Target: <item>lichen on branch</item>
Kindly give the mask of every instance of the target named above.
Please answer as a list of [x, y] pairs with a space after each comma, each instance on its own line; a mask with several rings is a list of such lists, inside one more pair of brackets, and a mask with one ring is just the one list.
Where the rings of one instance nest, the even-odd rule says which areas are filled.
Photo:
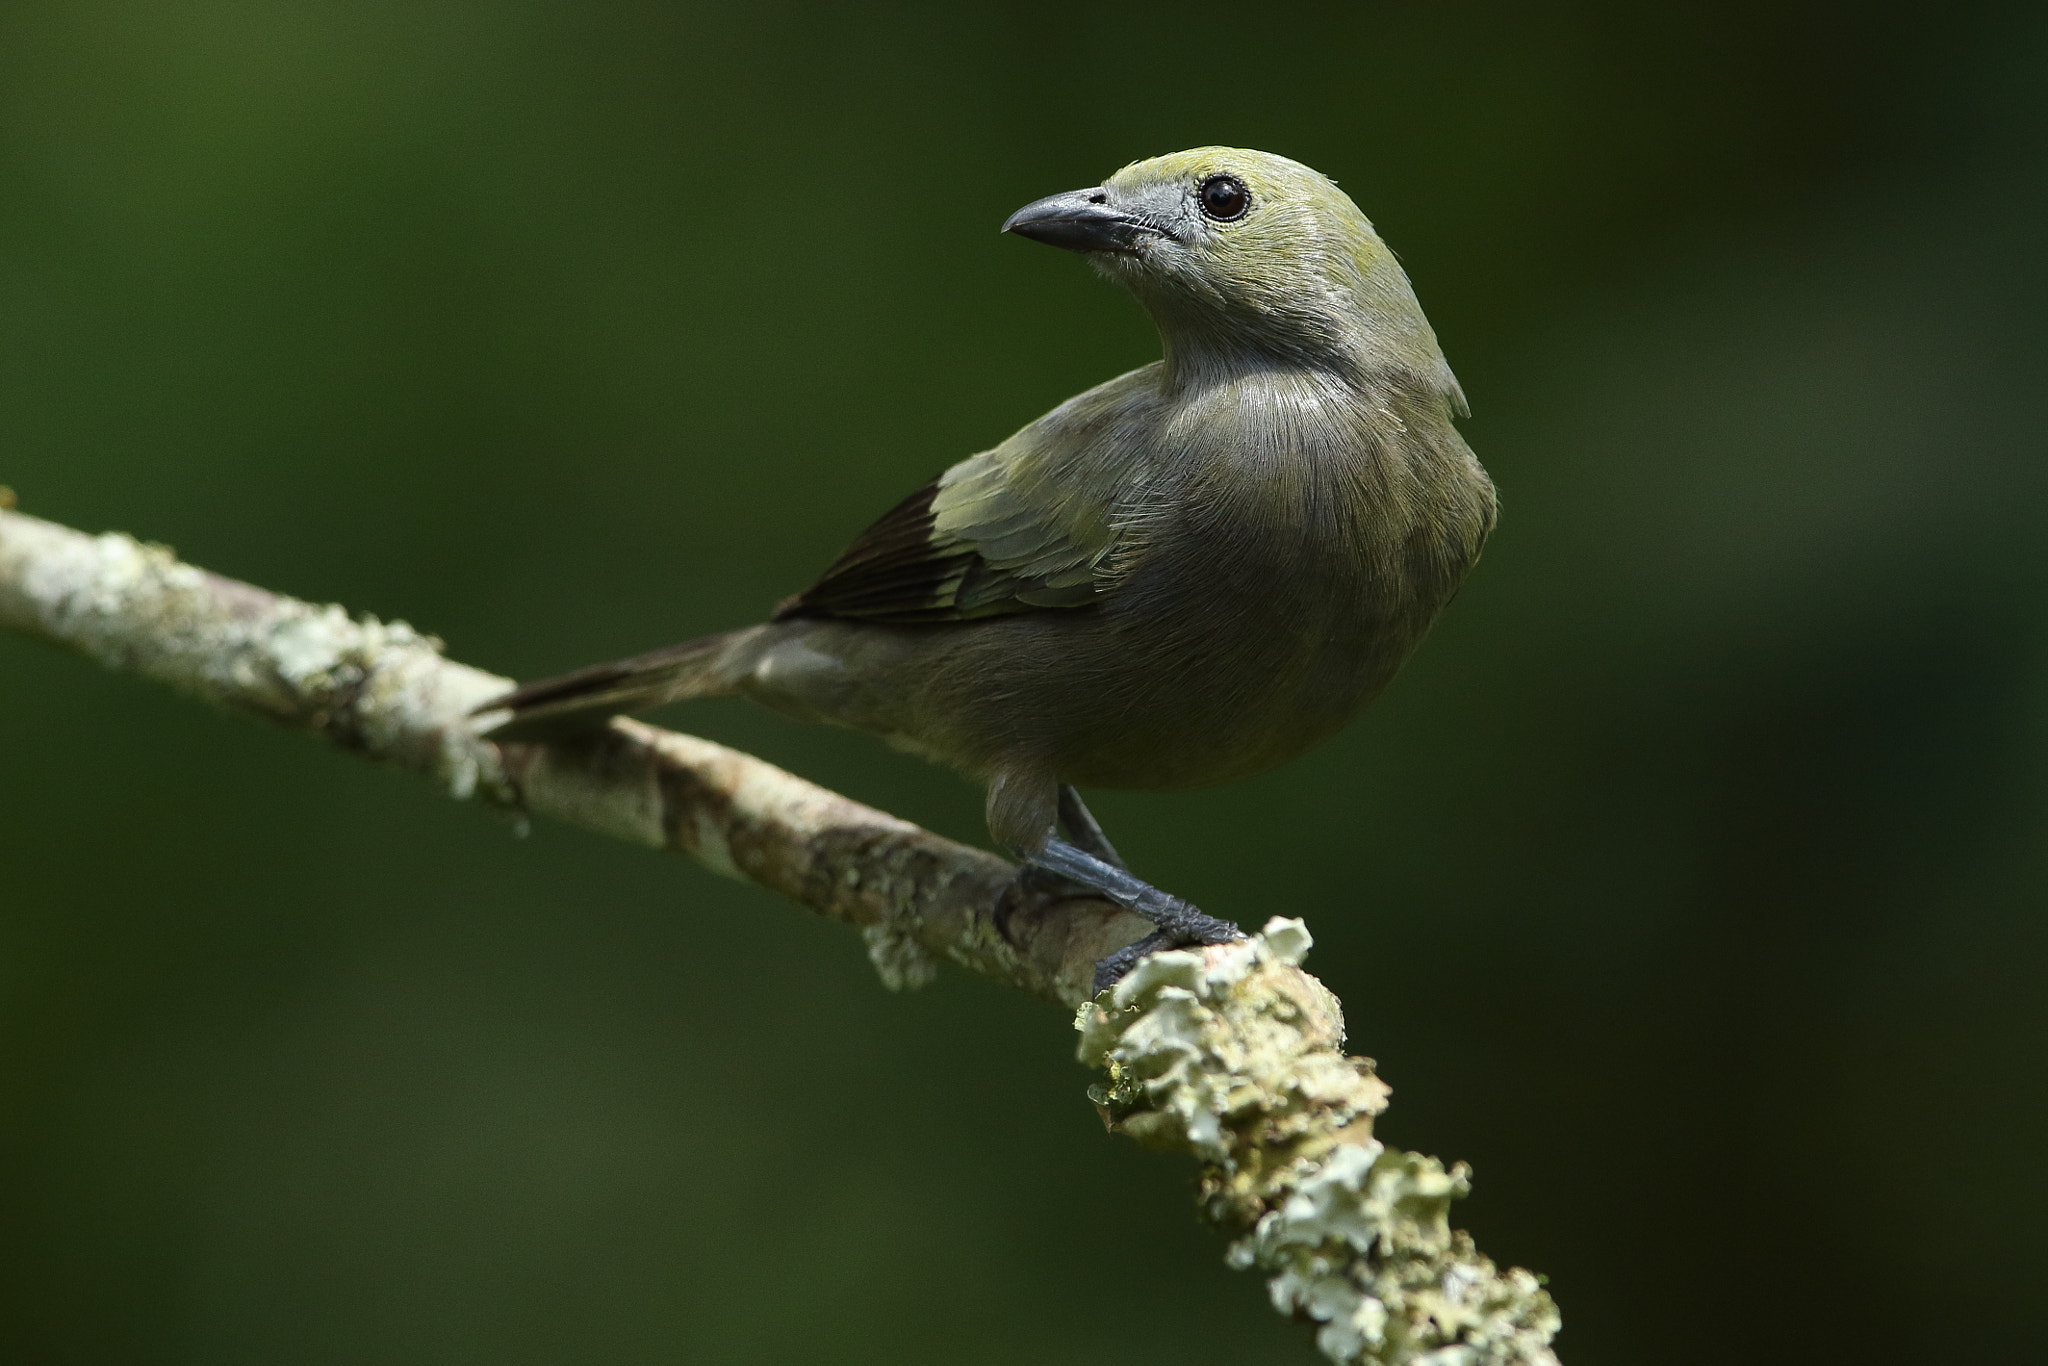
[[737, 750], [621, 718], [577, 743], [495, 746], [480, 735], [470, 711], [508, 687], [508, 679], [445, 659], [440, 641], [407, 626], [296, 600], [182, 564], [170, 551], [115, 534], [93, 536], [12, 511], [0, 496], [0, 627], [59, 644], [229, 709], [256, 715], [488, 801], [653, 848], [685, 853], [719, 874], [755, 882], [859, 930], [885, 983], [914, 987], [944, 961], [1078, 1010], [1082, 1059], [1108, 1073], [1091, 1095], [1112, 1127], [1150, 1146], [1197, 1157], [1202, 1213], [1231, 1237], [1231, 1264], [1263, 1271], [1276, 1309], [1314, 1324], [1318, 1345], [1331, 1360], [1406, 1366], [1553, 1366], [1558, 1312], [1531, 1272], [1499, 1270], [1448, 1224], [1448, 1204], [1469, 1189], [1467, 1169], [1384, 1147], [1371, 1131], [1389, 1093], [1366, 1059], [1346, 1057], [1339, 1002], [1299, 965], [1311, 942], [1301, 922], [1275, 919], [1249, 941], [1151, 955], [1104, 997], [1092, 998], [1093, 963], [1151, 928], [1128, 912], [1089, 897], [1020, 910], [1000, 932], [991, 913], [1015, 866], [833, 793]]
[[1110, 1126], [1149, 1146], [1188, 1152], [1201, 1161], [1200, 1193], [1204, 1216], [1236, 1237], [1227, 1253], [1232, 1266], [1265, 1271], [1275, 1309], [1317, 1324], [1316, 1344], [1331, 1361], [1446, 1366], [1555, 1366], [1549, 1344], [1561, 1321], [1536, 1276], [1518, 1268], [1502, 1273], [1447, 1223], [1449, 1204], [1469, 1191], [1468, 1169], [1385, 1147], [1371, 1132], [1389, 1094], [1369, 1059], [1344, 1056], [1342, 1013], [1335, 997], [1298, 967], [1312, 942], [1301, 920], [1276, 918], [1249, 940], [1150, 955], [1100, 1000], [1084, 1003], [1077, 1014], [1081, 1060], [1106, 1070], [1110, 1081], [1090, 1092]]

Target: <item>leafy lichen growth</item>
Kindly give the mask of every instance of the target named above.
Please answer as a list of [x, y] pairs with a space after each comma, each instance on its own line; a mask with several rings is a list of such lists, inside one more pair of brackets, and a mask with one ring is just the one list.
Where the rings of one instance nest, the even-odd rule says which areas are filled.
[[936, 977], [937, 962], [914, 936], [913, 931], [890, 920], [883, 920], [862, 927], [862, 934], [870, 961], [884, 985], [892, 991], [916, 990], [927, 985]]
[[1316, 1324], [1318, 1346], [1331, 1361], [1409, 1366], [1557, 1366], [1550, 1345], [1561, 1320], [1537, 1277], [1518, 1268], [1502, 1273], [1448, 1223], [1449, 1204], [1469, 1190], [1468, 1169], [1385, 1147], [1370, 1131], [1388, 1096], [1370, 1061], [1342, 1054], [1343, 1027], [1335, 997], [1297, 967], [1312, 943], [1301, 921], [1276, 918], [1249, 941], [1152, 955], [1077, 1017], [1082, 1060], [1104, 1067], [1110, 1079], [1090, 1092], [1112, 1126], [1150, 1146], [1189, 1151], [1202, 1160], [1201, 1192], [1205, 1215], [1236, 1236], [1227, 1256], [1232, 1266], [1263, 1270], [1276, 1309]]

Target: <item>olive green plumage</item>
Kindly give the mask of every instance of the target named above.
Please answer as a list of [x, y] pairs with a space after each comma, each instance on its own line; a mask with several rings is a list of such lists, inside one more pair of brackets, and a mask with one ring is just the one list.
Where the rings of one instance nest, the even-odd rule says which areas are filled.
[[959, 769], [988, 785], [990, 830], [1002, 845], [1027, 856], [1053, 831], [1057, 785], [1166, 789], [1224, 781], [1280, 764], [1331, 734], [1387, 684], [1476, 560], [1496, 516], [1492, 485], [1452, 425], [1464, 400], [1398, 263], [1354, 204], [1328, 179], [1284, 157], [1212, 146], [1131, 164], [1097, 189], [1044, 199], [1013, 216], [1009, 229], [1082, 252], [1135, 295], [1159, 327], [1164, 358], [1074, 397], [992, 449], [960, 462], [878, 521], [810, 588], [785, 601], [769, 623], [524, 687], [495, 705], [514, 710], [499, 738], [539, 738], [676, 698], [738, 692], [798, 718], [854, 726]]

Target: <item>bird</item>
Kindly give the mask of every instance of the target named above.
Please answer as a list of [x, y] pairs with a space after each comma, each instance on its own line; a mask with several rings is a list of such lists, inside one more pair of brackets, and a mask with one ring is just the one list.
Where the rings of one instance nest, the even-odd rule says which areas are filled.
[[1157, 949], [1229, 941], [1242, 931], [1130, 873], [1077, 789], [1173, 790], [1218, 784], [1271, 769], [1329, 738], [1388, 685], [1476, 563], [1498, 516], [1494, 485], [1454, 425], [1470, 411], [1402, 267], [1357, 205], [1331, 179], [1288, 157], [1209, 145], [1130, 163], [1097, 186], [1041, 198], [1010, 214], [1001, 231], [1077, 253], [1136, 298], [1158, 330], [1161, 358], [1073, 396], [995, 446], [959, 461], [873, 522], [812, 585], [780, 602], [768, 621], [522, 685], [476, 710], [510, 714], [486, 733], [496, 742], [556, 741], [619, 715], [685, 699], [737, 693], [798, 720], [854, 727], [981, 783], [990, 838], [1022, 863], [1019, 896], [1082, 888], [1136, 912], [1156, 929], [1097, 965], [1098, 990]]

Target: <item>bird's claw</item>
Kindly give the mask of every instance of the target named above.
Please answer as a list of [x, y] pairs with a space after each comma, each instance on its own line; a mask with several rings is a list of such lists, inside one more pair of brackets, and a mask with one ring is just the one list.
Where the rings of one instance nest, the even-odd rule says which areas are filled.
[[1098, 961], [1094, 970], [1093, 991], [1097, 996], [1106, 991], [1136, 966], [1141, 959], [1154, 952], [1177, 947], [1172, 937], [1164, 931], [1154, 932]]
[[1147, 913], [1147, 917], [1160, 927], [1161, 932], [1173, 936], [1177, 945], [1205, 945], [1227, 942], [1245, 937], [1243, 930], [1232, 922], [1211, 916], [1184, 900], [1169, 897], [1158, 914]]
[[1144, 957], [1163, 950], [1228, 942], [1246, 937], [1240, 927], [1231, 922], [1207, 914], [1182, 899], [1167, 897], [1159, 905], [1146, 908], [1143, 914], [1159, 926], [1154, 932], [1098, 961], [1094, 976], [1094, 991], [1098, 994], [1115, 984]]

